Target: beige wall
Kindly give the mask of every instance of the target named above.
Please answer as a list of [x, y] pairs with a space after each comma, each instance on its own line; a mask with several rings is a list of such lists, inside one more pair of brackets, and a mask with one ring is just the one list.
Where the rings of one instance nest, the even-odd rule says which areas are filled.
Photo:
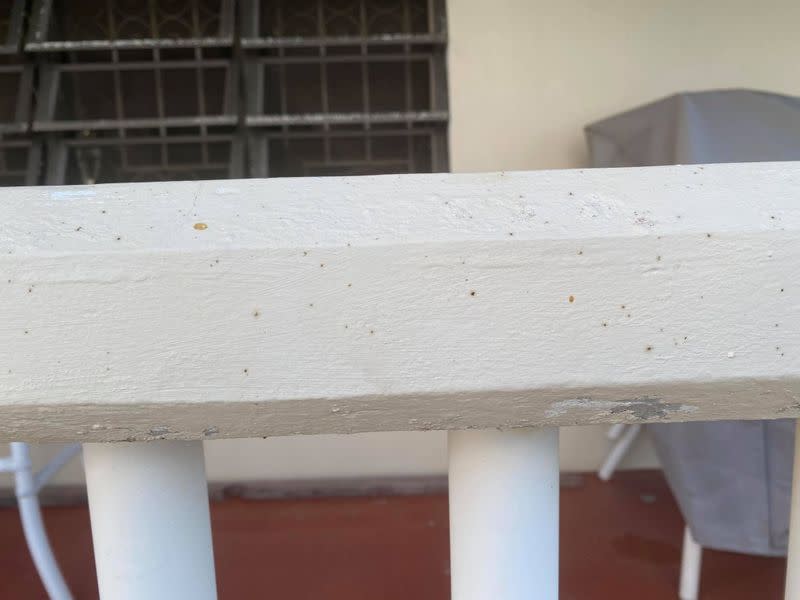
[[[794, 0], [537, 0], [453, 0], [447, 4], [450, 36], [449, 71], [451, 113], [451, 163], [454, 171], [536, 169], [584, 166], [587, 158], [581, 129], [586, 123], [675, 92], [720, 87], [748, 87], [800, 95], [800, 1]], [[439, 432], [306, 437], [261, 440], [209, 442], [206, 447], [209, 479], [215, 480], [269, 479], [431, 474], [444, 472], [446, 461], [445, 436]], [[608, 446], [601, 428], [565, 428], [562, 433], [562, 468], [569, 470], [595, 468]], [[641, 442], [627, 462], [629, 466], [656, 464], [649, 445]], [[80, 465], [74, 464], [59, 478], [62, 483], [81, 481]], [[42, 447], [34, 455], [39, 464], [53, 449]]]
[[451, 164], [454, 171], [541, 169], [585, 166], [587, 159], [582, 127], [587, 123], [679, 91], [743, 87], [800, 95], [800, 3], [796, 0], [517, 0], [453, 0], [448, 3], [451, 128]]

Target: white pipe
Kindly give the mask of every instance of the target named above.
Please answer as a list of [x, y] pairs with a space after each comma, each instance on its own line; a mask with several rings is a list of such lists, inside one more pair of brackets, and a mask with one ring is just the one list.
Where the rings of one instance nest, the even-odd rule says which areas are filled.
[[627, 427], [622, 435], [612, 447], [603, 463], [598, 471], [598, 477], [605, 482], [609, 480], [637, 437], [641, 429], [641, 425], [635, 424]]
[[791, 503], [790, 524], [785, 591], [785, 600], [800, 600], [800, 419], [796, 425]]
[[698, 600], [702, 560], [702, 547], [694, 539], [688, 525], [684, 530], [683, 546], [681, 564], [679, 591], [679, 596], [680, 600]]
[[453, 600], [486, 600], [492, 598], [507, 600], [558, 600], [559, 498], [558, 430], [553, 428], [501, 431], [456, 431], [448, 433], [449, 477], [451, 596]]
[[606, 435], [609, 440], [616, 440], [620, 436], [627, 426], [627, 424], [621, 423], [617, 423], [610, 426], [607, 431]]
[[31, 467], [29, 448], [26, 443], [12, 442], [10, 448], [12, 459], [14, 463], [15, 491], [24, 533], [31, 556], [48, 595], [51, 600], [71, 600], [72, 596], [64, 580], [54, 556], [45, 530], [38, 501], [37, 492]]
[[84, 444], [84, 460], [100, 600], [138, 600], [148, 598], [185, 598], [195, 600], [215, 600], [216, 591], [208, 499], [202, 442], [156, 441], [138, 443]]

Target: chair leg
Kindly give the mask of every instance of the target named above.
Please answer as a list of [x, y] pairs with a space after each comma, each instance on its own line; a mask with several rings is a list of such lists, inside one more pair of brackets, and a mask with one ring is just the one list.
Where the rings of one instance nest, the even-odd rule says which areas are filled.
[[[621, 461], [627, 453], [641, 430], [641, 425], [636, 424], [627, 426], [609, 452], [605, 460], [598, 471], [598, 477], [604, 481], [608, 481], [612, 476]], [[609, 431], [609, 437], [612, 432]]]
[[28, 444], [13, 441], [10, 445], [15, 475], [15, 491], [26, 541], [34, 563], [46, 590], [50, 600], [71, 600], [72, 596], [64, 580], [54, 556], [44, 527], [37, 495], [38, 491], [32, 471]]
[[698, 600], [702, 558], [702, 548], [694, 539], [688, 526], [685, 526], [684, 533], [680, 579], [679, 596], [680, 600]]
[[623, 423], [616, 423], [609, 427], [606, 434], [608, 439], [612, 441], [618, 439], [623, 432], [628, 426]]

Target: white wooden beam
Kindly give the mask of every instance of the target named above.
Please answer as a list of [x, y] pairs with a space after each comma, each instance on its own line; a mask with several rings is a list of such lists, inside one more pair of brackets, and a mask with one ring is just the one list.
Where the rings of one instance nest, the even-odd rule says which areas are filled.
[[0, 189], [0, 439], [101, 441], [229, 437], [387, 430], [501, 428], [587, 423], [800, 416], [800, 350], [797, 272], [800, 268], [800, 162], [553, 172], [259, 180]]

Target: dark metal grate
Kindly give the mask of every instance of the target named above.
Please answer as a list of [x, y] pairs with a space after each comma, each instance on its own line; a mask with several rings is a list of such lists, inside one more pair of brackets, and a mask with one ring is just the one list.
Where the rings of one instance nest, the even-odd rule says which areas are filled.
[[262, 142], [268, 146], [268, 157], [271, 176], [367, 175], [394, 173], [425, 172], [432, 170], [431, 146], [428, 140], [432, 132], [424, 130], [385, 129], [366, 131], [360, 130], [345, 131], [337, 130], [322, 136], [318, 131], [295, 131], [287, 133], [273, 132], [265, 134]]
[[76, 2], [65, 0], [37, 0], [32, 15], [32, 32], [25, 50], [33, 52], [41, 51], [173, 47], [192, 47], [212, 45], [231, 45], [233, 32], [233, 0], [83, 0]]
[[47, 63], [41, 66], [39, 100], [33, 126], [36, 131], [68, 131], [197, 125], [235, 124], [236, 120], [235, 107], [236, 81], [230, 59], [207, 59], [165, 60], [162, 52], [154, 50], [151, 60], [138, 60], [138, 56], [121, 56], [122, 52], [114, 51], [113, 61], [91, 62], [75, 62], [68, 64]]
[[12, 138], [0, 139], [0, 186], [33, 185], [37, 184], [41, 157], [39, 145], [30, 139]]
[[[25, 169], [25, 180], [39, 172], [48, 184], [254, 176], [361, 174], [438, 171], [447, 169], [446, 132], [448, 116], [445, 73], [446, 31], [443, 0], [83, 0], [77, 3], [66, 0], [0, 0], [0, 55], [0, 107], [0, 137], [25, 132], [31, 147], [8, 146], [0, 182], [20, 178], [23, 152], [38, 156]], [[26, 38], [20, 52], [26, 5], [29, 9]]]
[[220, 179], [243, 176], [241, 143], [231, 130], [201, 134], [197, 132], [173, 132], [165, 136], [160, 135], [159, 130], [143, 130], [134, 136], [120, 137], [109, 135], [82, 134], [73, 137], [53, 136], [48, 143], [48, 170], [46, 175], [47, 183], [83, 184], [101, 182], [187, 180]]
[[[445, 170], [447, 161], [445, 137], [447, 114], [444, 47], [446, 43], [442, 2], [428, 0], [254, 0], [246, 5], [242, 45], [246, 53], [247, 125], [253, 132], [250, 138], [252, 172], [260, 176], [287, 174], [323, 173], [336, 174]], [[351, 148], [344, 157], [337, 148]]]
[[443, 33], [436, 5], [425, 0], [326, 0], [322, 2], [315, 0], [253, 0], [244, 4], [250, 11], [244, 22], [250, 27], [244, 36], [243, 44], [248, 46], [297, 45], [317, 45], [321, 42], [338, 44], [347, 43], [348, 36], [358, 43], [367, 40], [374, 42], [395, 43], [399, 40], [432, 41], [432, 37], [414, 38], [410, 37]]
[[32, 93], [32, 67], [22, 62], [20, 57], [12, 55], [6, 56], [0, 55], [0, 135], [11, 132], [22, 132], [28, 129], [29, 112]]
[[21, 38], [24, 16], [25, 0], [0, 0], [0, 54], [14, 54], [18, 52]]

